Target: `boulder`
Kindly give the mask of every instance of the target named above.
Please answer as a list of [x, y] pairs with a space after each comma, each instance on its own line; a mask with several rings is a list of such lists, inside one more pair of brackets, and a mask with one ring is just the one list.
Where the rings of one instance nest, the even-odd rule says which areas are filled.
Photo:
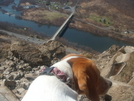
[[121, 49], [125, 47], [121, 47], [121, 48], [117, 46], [114, 45], [110, 47], [110, 48], [99, 55], [96, 63], [98, 68], [100, 69], [101, 73], [101, 75], [105, 77], [109, 77], [113, 64], [116, 57], [121, 54], [120, 50], [123, 50]]
[[130, 46], [126, 46], [124, 49], [125, 53], [130, 53], [134, 52], [134, 47]]
[[[127, 51], [126, 52], [126, 47], [121, 47], [112, 57], [108, 63], [106, 64], [108, 65], [104, 65], [104, 67], [101, 71], [101, 75], [108, 78], [110, 77], [113, 81], [114, 80], [125, 82], [128, 83], [132, 78], [132, 74], [134, 70], [133, 63], [132, 61], [134, 61], [134, 51], [133, 53], [132, 50], [130, 50], [134, 48], [132, 48], [131, 47], [129, 51], [127, 47]], [[131, 53], [129, 53], [130, 51], [131, 51]]]
[[5, 80], [4, 81], [4, 85], [11, 88], [15, 88], [16, 84], [16, 82], [15, 81]]
[[13, 41], [10, 48], [12, 53], [14, 54], [12, 55], [27, 62], [31, 65], [38, 65], [45, 64], [46, 62], [46, 64], [50, 63], [50, 61], [47, 57], [42, 54], [40, 50], [35, 47], [36, 45], [28, 43], [24, 41]]
[[[30, 43], [28, 43], [24, 41], [12, 41], [11, 48], [10, 46], [11, 52], [14, 54], [12, 55], [18, 58], [23, 60], [31, 65], [52, 65], [54, 61], [55, 62], [56, 62], [64, 56], [65, 56], [65, 49], [64, 45], [57, 41], [53, 41], [46, 43], [43, 45], [37, 45]], [[52, 60], [52, 64], [51, 62]]]
[[113, 85], [112, 86], [108, 92], [107, 94], [112, 97], [110, 98], [112, 99], [108, 99], [104, 101], [134, 101], [134, 86], [131, 86], [125, 83], [114, 81], [113, 80]]
[[111, 75], [110, 79], [113, 80], [114, 80], [127, 83], [134, 77], [133, 73], [134, 75], [134, 52], [131, 53], [127, 54], [124, 55], [124, 54], [117, 57], [116, 60], [118, 60], [118, 62], [120, 61], [117, 59], [121, 58], [120, 59], [121, 64], [118, 63], [118, 64], [113, 67], [113, 71], [110, 71], [114, 73], [116, 70], [117, 72], [117, 73], [113, 75]]
[[[43, 55], [47, 56], [50, 60], [56, 62], [60, 60], [58, 59], [60, 59], [66, 55], [66, 51], [64, 45], [61, 43], [57, 41], [48, 41], [50, 42], [46, 43], [39, 48], [39, 49], [43, 54]], [[53, 64], [52, 62], [51, 64]]]

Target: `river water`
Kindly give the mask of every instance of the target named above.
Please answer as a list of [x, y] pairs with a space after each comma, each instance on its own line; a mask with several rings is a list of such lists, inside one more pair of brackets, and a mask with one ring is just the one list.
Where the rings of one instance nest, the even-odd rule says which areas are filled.
[[[68, 28], [62, 37], [69, 41], [69, 42], [73, 42], [78, 44], [81, 45], [85, 46], [90, 47], [95, 50], [101, 52], [102, 52], [107, 49], [111, 46], [115, 44], [115, 45], [122, 46], [130, 45], [122, 41], [118, 41], [110, 38], [108, 37], [102, 37], [94, 35], [90, 33], [77, 30], [69, 28]], [[3, 14], [4, 13], [0, 12], [0, 21], [12, 23], [23, 26], [31, 28], [36, 31], [44, 34], [45, 36], [46, 34], [50, 36], [54, 35], [54, 34], [58, 29], [59, 27], [58, 26], [54, 26], [46, 25], [39, 26], [39, 24], [32, 21], [31, 21], [20, 19], [15, 18], [15, 15], [19, 15], [21, 13], [17, 11], [12, 9], [12, 7], [13, 3], [6, 7], [2, 6], [1, 5], [2, 9], [3, 9], [9, 12], [10, 13]], [[19, 0], [15, 0], [14, 3], [17, 6], [19, 2]], [[10, 14], [10, 17], [9, 15]]]

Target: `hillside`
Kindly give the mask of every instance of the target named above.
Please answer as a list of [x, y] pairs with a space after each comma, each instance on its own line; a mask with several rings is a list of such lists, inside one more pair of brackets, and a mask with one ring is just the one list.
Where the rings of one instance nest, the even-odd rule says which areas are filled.
[[[122, 13], [128, 15], [126, 16], [130, 16], [134, 18], [134, 9], [133, 11], [134, 7], [134, 1], [132, 0], [80, 0], [80, 2], [79, 0], [80, 4], [86, 2], [92, 2], [93, 3], [94, 1], [94, 5], [98, 3], [97, 2], [101, 4], [106, 3], [104, 4], [108, 3], [109, 6], [113, 6], [114, 8], [118, 10]], [[100, 7], [101, 9], [101, 6]]]
[[103, 0], [105, 1], [120, 11], [125, 14], [134, 18], [134, 1], [132, 0]]
[[[102, 26], [106, 26], [113, 27], [114, 30], [122, 32], [121, 31], [129, 30], [133, 31], [134, 29], [133, 24], [134, 26], [134, 10], [133, 12], [134, 6], [134, 2], [132, 0], [126, 1], [128, 0], [121, 0], [123, 1], [115, 0], [114, 1], [108, 0], [94, 0], [86, 1], [88, 0], [84, 0], [79, 3], [80, 7], [77, 9], [77, 13], [78, 17], [90, 22], [91, 22], [97, 25]], [[103, 20], [102, 19], [102, 18], [106, 20], [105, 21]]]
[[[40, 45], [32, 43], [16, 38], [13, 36], [9, 36], [5, 33], [0, 33], [0, 42], [3, 44], [0, 44], [0, 73], [1, 71], [0, 78], [0, 88], [8, 87], [7, 88], [9, 92], [11, 90], [16, 99], [17, 99], [21, 100], [27, 91], [28, 88], [32, 81], [39, 75], [39, 71], [44, 67], [48, 67], [57, 62], [67, 54], [70, 54], [66, 52], [66, 47], [61, 43], [57, 41], [55, 41], [49, 42], [43, 45]], [[113, 82], [113, 84], [106, 96], [102, 97], [100, 101], [133, 101], [134, 97], [134, 67], [134, 47], [128, 46], [124, 47], [120, 47], [113, 45], [107, 50], [97, 55], [98, 54], [89, 55], [93, 53], [88, 52], [87, 54], [81, 52], [80, 54], [82, 54], [87, 57], [93, 60], [96, 64], [102, 76], [105, 77]], [[84, 99], [79, 101], [89, 101], [88, 99], [84, 98]], [[11, 99], [10, 101], [17, 101], [19, 100], [15, 100]], [[8, 97], [10, 93], [6, 96]], [[1, 90], [0, 95], [2, 92]]]

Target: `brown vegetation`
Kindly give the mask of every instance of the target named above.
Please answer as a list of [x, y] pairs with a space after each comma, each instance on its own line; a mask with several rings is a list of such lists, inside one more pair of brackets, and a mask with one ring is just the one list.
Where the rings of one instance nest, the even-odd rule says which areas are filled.
[[117, 9], [123, 13], [134, 18], [134, 1], [132, 0], [103, 0], [105, 1], [116, 8]]
[[[116, 2], [115, 0], [114, 1], [114, 4], [118, 3], [117, 4], [119, 5], [113, 6], [110, 2], [109, 4], [110, 0], [107, 4], [107, 2], [105, 2], [109, 0], [92, 0], [90, 1], [84, 1], [78, 5], [80, 5], [81, 6], [77, 8], [77, 12], [76, 14], [78, 18], [83, 19], [89, 22], [90, 20], [90, 22], [100, 26], [105, 26], [105, 24], [101, 23], [97, 18], [98, 17], [99, 19], [99, 16], [101, 21], [101, 18], [109, 19], [111, 24], [108, 26], [113, 26], [114, 28], [119, 30], [121, 31], [128, 30], [132, 30], [134, 29], [133, 24], [134, 26], [134, 20], [133, 16], [129, 16], [124, 13], [128, 10], [127, 9], [125, 10], [124, 11], [125, 7], [124, 5], [120, 5], [117, 0]], [[134, 10], [132, 9], [128, 11], [130, 12], [128, 13], [130, 13], [134, 14], [132, 10]], [[129, 3], [127, 3], [123, 2], [128, 6], [129, 6]], [[95, 18], [97, 19], [89, 17], [92, 16], [97, 17]], [[117, 9], [119, 6], [121, 10]], [[132, 8], [131, 5], [132, 5], [131, 3], [130, 8]], [[113, 0], [111, 1], [112, 3], [113, 1]], [[122, 2], [121, 0], [120, 2]]]

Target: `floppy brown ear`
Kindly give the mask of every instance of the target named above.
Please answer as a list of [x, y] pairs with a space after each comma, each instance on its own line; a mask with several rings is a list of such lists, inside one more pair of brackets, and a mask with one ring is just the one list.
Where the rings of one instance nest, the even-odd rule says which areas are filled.
[[71, 66], [74, 74], [74, 80], [76, 84], [75, 84], [77, 92], [80, 94], [85, 94], [90, 100], [95, 101], [99, 101], [99, 97], [97, 93], [96, 88], [95, 88], [97, 84], [99, 76], [100, 76], [99, 73], [100, 75], [99, 71], [95, 65], [93, 61], [87, 59], [82, 57], [83, 58], [73, 58], [67, 61]]
[[81, 94], [86, 94], [87, 97], [92, 101], [99, 101], [99, 97], [96, 91], [95, 85], [93, 84], [91, 78], [90, 79], [89, 75], [83, 73], [80, 77], [79, 75], [78, 81], [78, 85], [79, 89], [78, 93]]

